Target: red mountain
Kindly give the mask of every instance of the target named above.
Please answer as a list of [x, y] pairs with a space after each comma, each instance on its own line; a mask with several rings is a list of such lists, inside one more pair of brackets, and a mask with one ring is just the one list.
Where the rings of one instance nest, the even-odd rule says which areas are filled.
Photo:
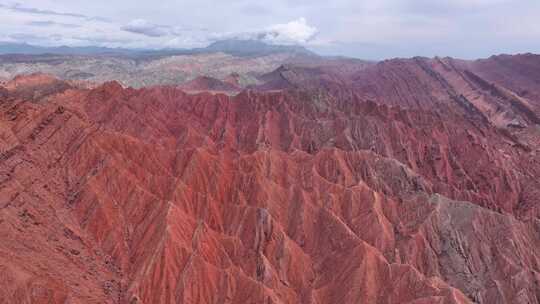
[[469, 62], [446, 58], [391, 60], [343, 72], [335, 68], [289, 66], [267, 76], [267, 83], [233, 96], [205, 93], [190, 95], [175, 87], [130, 89], [111, 81], [93, 89], [32, 77], [16, 79], [0, 90], [0, 303], [459, 303], [538, 303], [540, 299], [540, 180], [539, 75], [540, 58], [531, 54]]
[[201, 76], [184, 83], [178, 87], [186, 91], [197, 92], [211, 91], [218, 92], [238, 92], [240, 89], [240, 87], [234, 84], [227, 82], [222, 81], [218, 79], [206, 76]]

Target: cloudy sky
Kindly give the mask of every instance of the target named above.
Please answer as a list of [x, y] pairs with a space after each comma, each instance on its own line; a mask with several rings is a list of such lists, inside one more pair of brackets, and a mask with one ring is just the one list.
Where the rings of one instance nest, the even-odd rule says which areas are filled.
[[245, 38], [260, 39], [270, 43], [301, 44], [322, 54], [351, 56], [367, 59], [381, 59], [393, 57], [428, 56], [451, 56], [465, 58], [477, 58], [502, 53], [540, 52], [540, 0], [315, 0], [282, 0], [266, 1], [244, 0], [178, 0], [141, 1], [137, 0], [26, 0], [22, 2], [0, 0], [0, 42], [24, 42], [37, 45], [101, 46], [135, 48], [186, 48], [204, 46], [213, 41], [228, 38]]

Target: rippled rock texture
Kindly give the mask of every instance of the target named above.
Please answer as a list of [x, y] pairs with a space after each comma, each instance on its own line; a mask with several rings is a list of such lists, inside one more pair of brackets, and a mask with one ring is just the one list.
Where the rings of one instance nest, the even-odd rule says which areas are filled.
[[206, 93], [188, 94], [174, 87], [131, 89], [112, 81], [89, 90], [42, 75], [17, 78], [0, 89], [0, 303], [489, 303], [540, 303], [540, 166], [538, 153], [540, 148], [538, 58], [526, 55], [478, 62], [423, 58], [388, 61], [344, 74], [330, 67], [306, 68], [283, 67], [266, 76], [267, 84], [232, 96]]

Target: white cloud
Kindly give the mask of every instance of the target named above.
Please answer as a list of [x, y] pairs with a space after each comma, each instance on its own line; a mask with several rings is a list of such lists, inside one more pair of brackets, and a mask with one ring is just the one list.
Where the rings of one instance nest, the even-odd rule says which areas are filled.
[[284, 24], [277, 24], [269, 27], [265, 34], [264, 39], [274, 43], [306, 43], [313, 39], [317, 35], [318, 31], [315, 27], [308, 25], [306, 19], [303, 17]]
[[145, 35], [151, 37], [160, 37], [165, 36], [169, 34], [168, 28], [150, 23], [146, 20], [142, 19], [135, 19], [130, 22], [126, 25], [120, 28], [123, 30], [129, 32]]
[[52, 10], [47, 10], [36, 8], [31, 7], [27, 7], [20, 3], [13, 3], [8, 5], [6, 4], [0, 4], [0, 8], [6, 9], [15, 12], [38, 15], [42, 15], [71, 17], [88, 19], [92, 17], [90, 17], [80, 14], [69, 13], [63, 12], [59, 12]]
[[228, 39], [250, 39], [263, 41], [270, 44], [305, 44], [321, 44], [323, 40], [315, 39], [318, 33], [318, 29], [314, 26], [310, 26], [305, 18], [302, 17], [287, 23], [271, 25], [262, 29], [256, 29], [244, 32], [214, 33], [209, 35], [208, 39], [212, 41]]

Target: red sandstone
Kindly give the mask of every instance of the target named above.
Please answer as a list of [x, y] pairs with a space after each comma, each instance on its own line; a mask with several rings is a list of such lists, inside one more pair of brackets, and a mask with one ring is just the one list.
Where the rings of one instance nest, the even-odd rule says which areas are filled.
[[[190, 95], [170, 86], [134, 90], [110, 81], [94, 89], [84, 89], [41, 75], [15, 79], [0, 91], [0, 303], [442, 303], [538, 303], [540, 299], [540, 229], [538, 201], [540, 176], [538, 115], [540, 86], [526, 70], [505, 68], [504, 75], [498, 73], [497, 63], [418, 58], [383, 62], [345, 76], [324, 68], [317, 73], [277, 70], [284, 77], [267, 76], [272, 83], [234, 96], [202, 94]], [[537, 57], [502, 58], [526, 66], [538, 66]]]

